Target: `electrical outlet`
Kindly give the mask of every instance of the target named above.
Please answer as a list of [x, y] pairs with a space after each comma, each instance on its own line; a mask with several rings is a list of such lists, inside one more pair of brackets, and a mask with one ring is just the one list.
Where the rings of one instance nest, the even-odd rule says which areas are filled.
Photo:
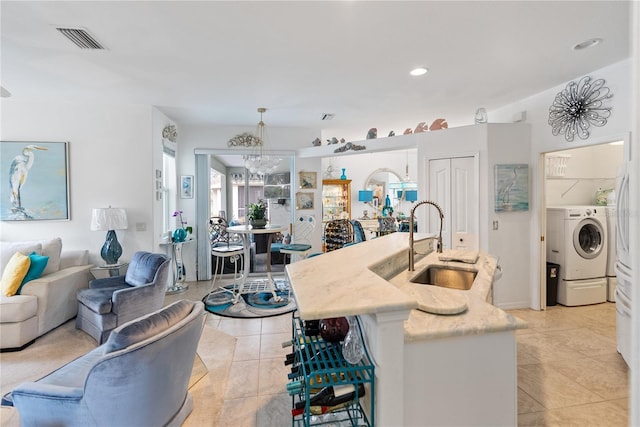
[[499, 228], [498, 220], [494, 220], [493, 223], [493, 230], [498, 230]]
[[142, 232], [146, 231], [147, 227], [146, 223], [142, 222], [140, 223], [136, 223], [136, 231], [141, 232]]

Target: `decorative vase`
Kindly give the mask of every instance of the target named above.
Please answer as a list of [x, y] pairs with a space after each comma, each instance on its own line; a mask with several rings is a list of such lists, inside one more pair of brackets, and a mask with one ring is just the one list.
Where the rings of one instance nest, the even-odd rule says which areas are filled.
[[187, 236], [187, 231], [183, 228], [177, 228], [173, 233], [173, 241], [177, 243], [180, 243], [185, 241]]
[[362, 340], [358, 331], [358, 326], [356, 318], [353, 316], [348, 316], [347, 319], [349, 325], [349, 329], [342, 346], [342, 353], [345, 360], [351, 364], [357, 364], [362, 358], [364, 354], [364, 348]]
[[338, 317], [336, 318], [331, 318], [321, 319], [319, 323], [320, 334], [323, 339], [328, 342], [338, 342], [343, 340], [347, 334], [349, 329], [349, 323], [345, 317]]
[[263, 219], [256, 219], [250, 220], [250, 224], [253, 228], [260, 229], [264, 229], [266, 226], [267, 221], [264, 217]]
[[346, 168], [342, 168], [342, 175], [340, 177], [341, 180], [346, 180], [347, 178], [345, 171], [346, 171]]

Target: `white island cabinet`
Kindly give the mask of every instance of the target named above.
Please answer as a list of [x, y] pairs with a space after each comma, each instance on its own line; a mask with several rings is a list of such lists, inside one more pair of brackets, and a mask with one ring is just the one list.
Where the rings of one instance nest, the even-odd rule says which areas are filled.
[[[408, 272], [408, 233], [394, 233], [288, 265], [286, 269], [297, 301], [300, 319], [309, 320], [352, 315], [360, 315], [367, 346], [375, 366], [375, 419], [378, 426], [517, 425], [516, 329], [527, 327], [523, 322], [490, 304], [490, 294], [497, 261], [489, 255], [481, 252], [475, 264], [440, 261], [437, 253], [430, 250], [433, 246], [432, 236], [416, 234], [418, 252], [429, 255], [416, 257], [415, 271]], [[431, 265], [444, 265], [477, 271], [472, 287], [465, 291], [411, 284], [409, 280]], [[434, 314], [430, 312], [453, 313], [464, 310], [457, 314]]]

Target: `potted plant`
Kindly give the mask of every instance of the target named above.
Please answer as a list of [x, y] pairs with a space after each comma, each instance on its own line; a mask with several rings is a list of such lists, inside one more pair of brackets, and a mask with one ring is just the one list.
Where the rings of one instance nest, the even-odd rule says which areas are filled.
[[267, 206], [263, 199], [259, 199], [256, 203], [250, 203], [248, 207], [247, 218], [250, 224], [255, 228], [265, 228], [267, 221], [265, 217]]

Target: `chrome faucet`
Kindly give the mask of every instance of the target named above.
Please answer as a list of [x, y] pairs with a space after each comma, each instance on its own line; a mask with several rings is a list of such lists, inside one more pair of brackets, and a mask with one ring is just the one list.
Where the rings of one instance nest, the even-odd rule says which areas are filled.
[[434, 206], [438, 210], [440, 222], [440, 226], [439, 233], [437, 241], [437, 252], [442, 254], [442, 232], [444, 216], [443, 212], [441, 208], [437, 203], [427, 200], [418, 202], [412, 209], [410, 213], [409, 236], [409, 271], [414, 271], [414, 266], [415, 262], [414, 258], [415, 254], [414, 245], [414, 213], [417, 207], [423, 204], [429, 204]]

